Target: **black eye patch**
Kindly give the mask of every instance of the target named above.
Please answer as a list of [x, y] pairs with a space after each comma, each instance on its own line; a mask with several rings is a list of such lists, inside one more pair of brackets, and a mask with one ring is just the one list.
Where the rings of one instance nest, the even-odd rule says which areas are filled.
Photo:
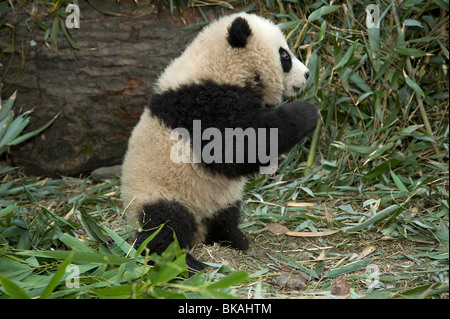
[[286, 50], [281, 47], [280, 47], [279, 51], [282, 68], [285, 73], [287, 73], [291, 70], [292, 66], [292, 61], [290, 55], [287, 50]]

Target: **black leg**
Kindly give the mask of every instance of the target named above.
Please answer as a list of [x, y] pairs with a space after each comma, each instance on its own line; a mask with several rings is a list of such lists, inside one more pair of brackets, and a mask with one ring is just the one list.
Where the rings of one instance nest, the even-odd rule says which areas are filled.
[[240, 202], [237, 202], [233, 205], [220, 211], [212, 218], [206, 220], [205, 223], [207, 227], [207, 232], [205, 238], [205, 244], [211, 244], [216, 242], [225, 246], [229, 246], [241, 250], [247, 250], [249, 246], [248, 240], [246, 237], [238, 227], [240, 211]]
[[[157, 235], [148, 243], [147, 247], [151, 253], [155, 252], [160, 255], [173, 241], [173, 233], [176, 234], [180, 247], [186, 249], [190, 249], [196, 230], [197, 232], [197, 226], [193, 217], [186, 208], [176, 202], [160, 201], [156, 203], [144, 206], [141, 219], [142, 231], [138, 233], [137, 237], [136, 246], [139, 247], [143, 241], [149, 237], [161, 224], [166, 224]], [[186, 261], [189, 267], [199, 271], [204, 269], [204, 265], [189, 254], [187, 254]]]

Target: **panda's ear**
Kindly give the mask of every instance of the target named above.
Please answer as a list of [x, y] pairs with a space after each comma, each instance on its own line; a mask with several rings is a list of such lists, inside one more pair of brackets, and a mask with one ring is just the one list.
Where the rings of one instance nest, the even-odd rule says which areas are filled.
[[231, 25], [228, 29], [227, 39], [230, 45], [234, 48], [244, 48], [247, 42], [247, 38], [251, 35], [251, 30], [249, 25], [247, 21], [242, 17], [238, 17], [233, 21]]

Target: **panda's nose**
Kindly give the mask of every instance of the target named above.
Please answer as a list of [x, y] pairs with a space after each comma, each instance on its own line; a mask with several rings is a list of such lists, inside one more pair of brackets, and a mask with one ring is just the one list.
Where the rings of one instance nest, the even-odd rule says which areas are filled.
[[306, 81], [308, 79], [310, 74], [309, 71], [307, 71], [304, 76], [305, 76]]

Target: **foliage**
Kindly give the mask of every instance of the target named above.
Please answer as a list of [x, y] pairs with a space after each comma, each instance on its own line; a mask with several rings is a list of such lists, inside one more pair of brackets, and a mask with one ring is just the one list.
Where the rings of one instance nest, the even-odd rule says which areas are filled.
[[[300, 149], [308, 153], [304, 146], [292, 151], [280, 165], [277, 176], [260, 179], [266, 186], [276, 181], [278, 187], [268, 188], [279, 200], [308, 196], [318, 199], [324, 197], [354, 196], [351, 206], [358, 216], [348, 223], [347, 231], [358, 231], [383, 221], [382, 231], [385, 235], [400, 234], [415, 236], [425, 233], [439, 240], [448, 240], [448, 233], [443, 237], [435, 234], [448, 228], [448, 140], [449, 136], [447, 64], [448, 54], [448, 35], [446, 31], [448, 2], [418, 1], [404, 1], [399, 9], [392, 3], [379, 3], [381, 27], [375, 30], [366, 27], [365, 3], [361, 1], [347, 1], [343, 4], [326, 6], [322, 1], [299, 4], [286, 1], [271, 14], [279, 19], [293, 48], [307, 62], [311, 75], [300, 98], [316, 102], [320, 108], [323, 120], [312, 140], [311, 150], [317, 144], [318, 153], [310, 152], [308, 159], [315, 159], [314, 166], [308, 161], [306, 167], [301, 165]], [[273, 10], [276, 3], [265, 1], [268, 8]], [[285, 193], [279, 188], [286, 185]]]
[[[448, 78], [448, 1], [405, 0], [400, 3], [393, 1], [374, 1], [380, 9], [380, 29], [369, 28], [366, 22], [366, 2], [361, 0], [340, 2], [255, 0], [251, 1], [189, 1], [190, 5], [204, 17], [206, 22], [185, 26], [186, 30], [200, 28], [207, 23], [205, 5], [254, 12], [274, 20], [285, 33], [292, 49], [309, 66], [310, 75], [306, 88], [298, 98], [316, 103], [322, 115], [322, 121], [311, 139], [301, 144], [281, 159], [276, 175], [257, 176], [248, 183], [243, 208], [243, 230], [255, 237], [255, 249], [259, 238], [272, 224], [280, 224], [298, 234], [306, 232], [316, 235], [328, 230], [339, 230], [334, 236], [312, 239], [313, 245], [322, 249], [303, 250], [304, 257], [294, 259], [285, 254], [288, 239], [265, 250], [270, 257], [265, 268], [251, 270], [252, 274], [231, 271], [229, 266], [213, 264], [206, 274], [185, 279], [186, 266], [183, 253], [174, 245], [162, 256], [139, 257], [130, 243], [130, 230], [117, 222], [123, 214], [118, 197], [118, 180], [110, 180], [94, 185], [89, 179], [35, 180], [5, 176], [0, 189], [0, 277], [2, 297], [94, 298], [165, 298], [224, 297], [228, 294], [247, 296], [250, 290], [255, 297], [284, 295], [268, 283], [270, 278], [284, 271], [301, 271], [309, 276], [311, 283], [307, 288], [307, 293], [330, 293], [331, 287], [341, 278], [350, 281], [350, 298], [448, 298], [449, 206], [448, 183], [449, 95]], [[361, 284], [369, 277], [365, 268], [373, 263], [382, 266], [388, 261], [403, 271], [399, 273], [381, 273], [382, 286], [371, 288], [361, 295]], [[69, 264], [78, 265], [81, 273], [80, 289], [68, 288], [65, 284], [68, 274], [64, 271]], [[373, 245], [379, 247], [373, 256], [355, 256], [349, 241], [358, 241], [358, 247]], [[183, 18], [182, 1], [166, 1], [169, 8]], [[300, 250], [309, 243], [305, 240], [293, 250]], [[145, 258], [153, 259], [155, 266], [147, 266]], [[388, 246], [394, 247], [395, 254], [388, 254]]]
[[[29, 19], [32, 23], [27, 25], [31, 33], [35, 23], [40, 28], [45, 31], [44, 38], [45, 44], [55, 51], [57, 50], [60, 29], [62, 31], [66, 39], [74, 49], [81, 49], [73, 40], [69, 30], [66, 26], [65, 20], [69, 14], [64, 9], [70, 4], [78, 4], [78, 0], [71, 1], [65, 0], [35, 0], [28, 4], [28, 1], [20, 1], [17, 3], [11, 1], [5, 2], [0, 5], [0, 11], [2, 15], [0, 22], [0, 30], [5, 31], [9, 29], [11, 30], [11, 36], [14, 40], [14, 28], [16, 23], [16, 11], [20, 11], [22, 13], [27, 12], [29, 15]], [[3, 47], [2, 52], [6, 52], [11, 53], [15, 51], [14, 42], [12, 39], [11, 43], [0, 42], [0, 47]], [[2, 18], [7, 13], [12, 17], [12, 21], [7, 21]]]
[[[0, 97], [0, 156], [7, 151], [8, 147], [20, 144], [32, 137], [35, 136], [52, 124], [56, 117], [40, 128], [22, 135], [20, 135], [29, 123], [30, 119], [28, 115], [31, 112], [25, 112], [14, 119], [14, 111], [12, 110], [16, 97], [16, 92], [3, 103]], [[0, 176], [4, 173], [7, 168], [0, 169]]]
[[[0, 281], [4, 297], [21, 298], [156, 298], [228, 298], [229, 286], [248, 280], [246, 272], [235, 272], [228, 275], [226, 268], [212, 280], [201, 274], [196, 274], [187, 279], [188, 269], [185, 260], [186, 254], [181, 251], [176, 240], [161, 256], [146, 253], [142, 257], [146, 242], [137, 248], [127, 242], [131, 233], [130, 228], [117, 227], [116, 231], [98, 221], [108, 219], [107, 214], [114, 214], [110, 218], [115, 224], [122, 218], [108, 206], [117, 209], [118, 199], [110, 196], [117, 194], [118, 184], [117, 180], [97, 185], [88, 184], [76, 185], [77, 179], [31, 182], [21, 187], [0, 190], [0, 199], [6, 195], [18, 194], [14, 203], [0, 201], [6, 207], [0, 210]], [[64, 200], [56, 205], [61, 208], [52, 207], [57, 203], [42, 204], [48, 199], [55, 197]], [[74, 193], [84, 188], [81, 194], [68, 198], [69, 193], [68, 189], [73, 189]], [[155, 236], [164, 225], [161, 225], [148, 240]], [[120, 236], [117, 231], [125, 231]], [[65, 194], [59, 190], [65, 188]], [[95, 209], [92, 213], [86, 209]], [[147, 265], [150, 260], [154, 265]]]

